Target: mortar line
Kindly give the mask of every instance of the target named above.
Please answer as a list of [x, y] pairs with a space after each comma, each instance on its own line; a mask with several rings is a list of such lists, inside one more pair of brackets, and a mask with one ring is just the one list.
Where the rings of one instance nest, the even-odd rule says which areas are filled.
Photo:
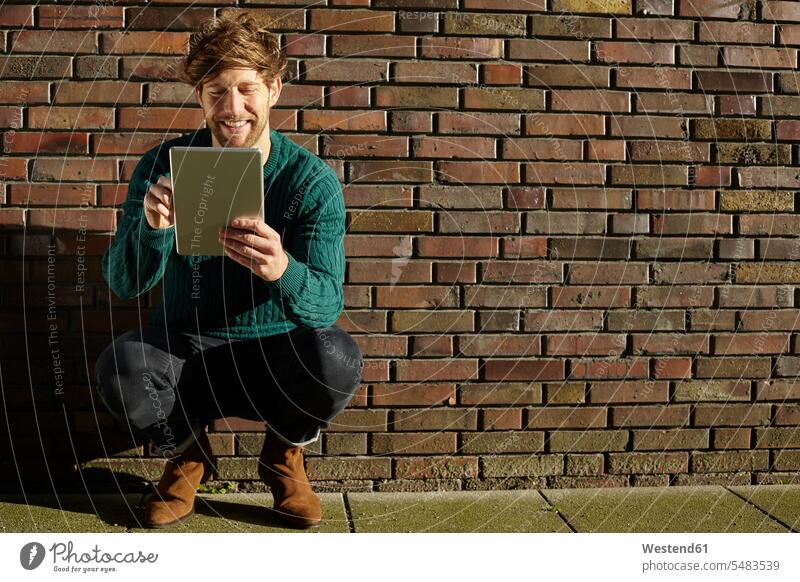
[[355, 526], [352, 514], [352, 510], [351, 508], [347, 491], [344, 491], [342, 494], [345, 510], [345, 512], [348, 524], [349, 533], [356, 533]]
[[779, 523], [788, 529], [791, 533], [800, 533], [795, 528], [788, 524], [778, 517], [773, 515], [747, 499], [735, 491], [731, 490], [728, 486], [723, 486], [724, 489], [728, 491], [742, 500], [747, 504], [751, 506], [771, 519]]
[[567, 519], [561, 512], [560, 510], [556, 508], [554, 504], [548, 498], [544, 493], [544, 490], [538, 489], [539, 494], [543, 497], [550, 507], [550, 510], [555, 510], [556, 513], [562, 520], [572, 533], [578, 533], [577, 531]]

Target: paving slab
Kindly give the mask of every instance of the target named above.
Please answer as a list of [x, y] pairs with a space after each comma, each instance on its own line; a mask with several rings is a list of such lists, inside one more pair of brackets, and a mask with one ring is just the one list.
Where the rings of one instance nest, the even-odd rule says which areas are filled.
[[38, 494], [25, 497], [18, 495], [0, 495], [0, 531], [7, 533], [20, 533], [35, 532], [44, 533], [57, 532], [84, 533], [89, 532], [100, 533], [125, 532], [131, 515], [129, 507], [134, 507], [138, 501], [139, 495], [63, 495], [59, 496]]
[[338, 493], [320, 493], [324, 516], [320, 527], [303, 530], [285, 526], [271, 511], [273, 500], [270, 493], [262, 494], [234, 494], [226, 495], [198, 494], [194, 516], [185, 524], [160, 530], [139, 528], [134, 518], [136, 506], [141, 498], [141, 494], [95, 494], [91, 496], [76, 494], [62, 495], [58, 497], [41, 495], [28, 496], [27, 500], [21, 496], [0, 496], [0, 532], [10, 533], [41, 532], [109, 532], [187, 533], [192, 532], [225, 533], [276, 532], [284, 533], [307, 532], [349, 532], [349, 527], [342, 495]]
[[796, 532], [800, 531], [800, 485], [754, 485], [752, 486], [730, 486], [729, 489], [737, 493], [770, 515], [780, 520]]
[[236, 493], [225, 495], [199, 494], [195, 506], [195, 515], [185, 524], [160, 530], [133, 528], [129, 531], [136, 532], [189, 533], [193, 532], [224, 533], [348, 533], [349, 527], [343, 497], [340, 493], [319, 493], [323, 511], [323, 522], [319, 527], [307, 529], [299, 529], [286, 526], [272, 512], [273, 497], [268, 493], [250, 494]]
[[569, 532], [571, 531], [536, 490], [517, 490], [513, 491], [473, 491], [406, 493], [348, 493], [348, 499], [356, 532]]
[[783, 525], [721, 486], [672, 486], [667, 488], [650, 487], [585, 489], [559, 489], [543, 490], [542, 493], [576, 531], [583, 532], [739, 532], [760, 533], [789, 531]]

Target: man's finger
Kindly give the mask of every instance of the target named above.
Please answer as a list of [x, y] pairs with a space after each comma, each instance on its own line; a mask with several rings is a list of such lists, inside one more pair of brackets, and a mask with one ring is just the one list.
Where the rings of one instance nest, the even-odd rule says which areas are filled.
[[233, 227], [250, 230], [255, 232], [261, 236], [267, 238], [279, 237], [278, 233], [262, 220], [258, 218], [239, 217], [233, 220], [231, 224]]
[[[227, 235], [219, 235], [219, 241], [225, 246], [230, 247], [247, 256], [253, 256], [260, 260], [266, 260], [266, 256], [275, 254], [268, 242], [262, 238], [257, 239], [262, 243], [254, 243], [246, 238], [249, 235], [239, 236], [231, 236], [229, 232]], [[249, 233], [250, 238], [256, 236], [247, 230], [242, 232]]]

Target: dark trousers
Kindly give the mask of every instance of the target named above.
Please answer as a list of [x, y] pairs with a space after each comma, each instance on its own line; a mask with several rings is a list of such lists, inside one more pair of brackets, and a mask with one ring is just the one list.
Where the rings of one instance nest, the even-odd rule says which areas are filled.
[[363, 363], [361, 349], [347, 332], [334, 325], [326, 328], [297, 327], [288, 332], [251, 340], [224, 339], [195, 333], [150, 327], [130, 330], [119, 336], [101, 352], [96, 363], [97, 391], [102, 401], [116, 419], [135, 432], [149, 436], [158, 450], [166, 456], [182, 452], [211, 419], [232, 416], [262, 421], [288, 444], [303, 445], [316, 441], [322, 428], [344, 409], [360, 385]]

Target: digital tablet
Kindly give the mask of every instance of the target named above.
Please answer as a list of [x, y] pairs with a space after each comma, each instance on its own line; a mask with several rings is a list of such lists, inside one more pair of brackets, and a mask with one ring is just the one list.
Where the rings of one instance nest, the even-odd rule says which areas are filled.
[[224, 256], [223, 246], [218, 239], [219, 228], [229, 225], [236, 217], [255, 217], [264, 218], [264, 188], [261, 150], [257, 148], [173, 146], [169, 151], [173, 196], [174, 221], [176, 236], [176, 250], [179, 255], [201, 255]]

